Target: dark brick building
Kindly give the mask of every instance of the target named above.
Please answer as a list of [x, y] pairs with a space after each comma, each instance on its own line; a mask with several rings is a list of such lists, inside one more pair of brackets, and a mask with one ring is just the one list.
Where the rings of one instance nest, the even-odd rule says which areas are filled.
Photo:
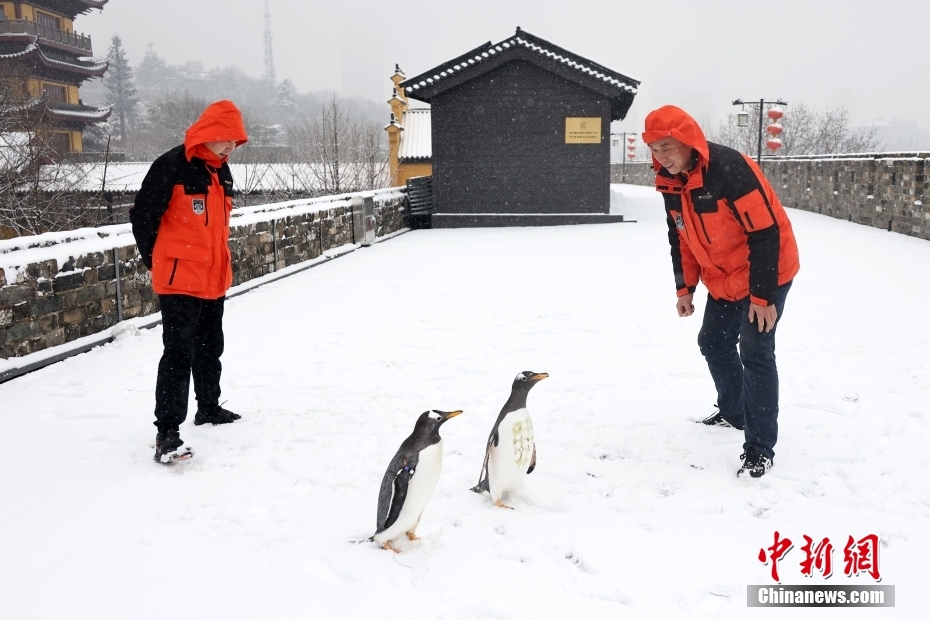
[[488, 43], [399, 84], [409, 97], [430, 103], [433, 175], [433, 227], [444, 227], [568, 224], [620, 221], [622, 216], [609, 215], [610, 151], [610, 122], [625, 118], [640, 82], [564, 49], [518, 28], [513, 36], [497, 44]]

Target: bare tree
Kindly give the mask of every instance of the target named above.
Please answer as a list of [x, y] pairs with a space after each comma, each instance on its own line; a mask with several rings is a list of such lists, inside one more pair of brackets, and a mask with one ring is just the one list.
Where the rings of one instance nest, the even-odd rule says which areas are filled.
[[376, 123], [361, 121], [346, 111], [341, 101], [334, 94], [328, 103], [320, 107], [316, 115], [310, 118], [304, 117], [299, 123], [289, 126], [288, 135], [294, 155], [294, 174], [302, 177], [303, 184], [314, 194], [335, 194], [379, 188], [386, 182], [387, 152], [383, 142], [383, 132]]
[[[801, 103], [789, 106], [780, 122], [784, 130], [779, 137], [784, 145], [778, 150], [778, 155], [808, 155], [869, 152], [880, 148], [880, 141], [877, 137], [877, 128], [873, 126], [857, 127], [852, 125], [848, 111], [843, 107], [818, 110]], [[711, 141], [730, 146], [746, 154], [755, 156], [758, 146], [759, 108], [753, 108], [750, 112], [749, 127], [738, 127], [736, 114], [729, 114], [707, 138]], [[763, 137], [763, 149], [768, 136], [766, 132]], [[768, 125], [768, 118], [763, 118], [763, 126]], [[771, 153], [766, 149], [765, 154]]]

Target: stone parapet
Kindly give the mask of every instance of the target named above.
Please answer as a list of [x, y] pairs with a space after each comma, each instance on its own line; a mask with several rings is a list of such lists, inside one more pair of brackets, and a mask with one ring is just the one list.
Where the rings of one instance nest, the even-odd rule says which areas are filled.
[[[104, 331], [122, 320], [150, 315], [159, 312], [158, 299], [151, 288], [151, 276], [143, 264], [136, 247], [127, 243], [128, 225], [92, 229], [101, 234], [94, 251], [69, 253], [69, 243], [76, 249], [81, 246], [70, 240], [43, 239], [22, 237], [0, 243], [0, 359], [20, 357]], [[241, 214], [234, 211], [231, 221], [229, 246], [231, 251], [234, 286], [293, 265], [316, 258], [326, 251], [355, 242], [350, 195], [242, 209]], [[400, 189], [366, 193], [375, 197], [375, 213], [378, 237], [403, 229], [406, 196]], [[44, 254], [55, 257], [16, 265], [17, 256], [40, 256]]]
[[[818, 213], [911, 236], [930, 240], [930, 211], [927, 204], [930, 187], [930, 153], [896, 154], [859, 154], [847, 156], [777, 158], [763, 159], [763, 169], [784, 206]], [[612, 182], [620, 183], [623, 175], [626, 183], [650, 186], [654, 184], [654, 172], [650, 163], [639, 162], [626, 165], [624, 175], [619, 164], [612, 165]]]

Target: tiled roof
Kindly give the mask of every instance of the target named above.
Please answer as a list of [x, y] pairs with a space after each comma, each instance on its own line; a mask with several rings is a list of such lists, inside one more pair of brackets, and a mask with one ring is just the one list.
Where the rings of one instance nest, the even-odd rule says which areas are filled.
[[447, 82], [449, 87], [476, 76], [506, 61], [508, 56], [518, 56], [538, 60], [568, 69], [568, 74], [583, 82], [598, 83], [617, 93], [630, 97], [636, 93], [640, 81], [582, 57], [518, 28], [513, 36], [497, 44], [488, 43], [459, 57], [401, 83], [407, 95], [426, 101], [433, 95], [445, 89]]
[[39, 0], [33, 3], [36, 4], [41, 8], [43, 7], [70, 15], [74, 16], [88, 12], [92, 9], [102, 10], [109, 0]]
[[430, 160], [432, 155], [431, 136], [431, 109], [410, 109], [405, 112], [403, 122], [404, 130], [401, 134], [398, 156], [400, 161], [419, 161]]
[[47, 107], [50, 117], [63, 120], [77, 120], [95, 122], [100, 122], [109, 118], [111, 111], [110, 107], [102, 108], [98, 108], [81, 104], [72, 104], [57, 102], [47, 102]]
[[97, 77], [101, 76], [108, 70], [108, 61], [98, 62], [80, 60], [76, 58], [64, 55], [59, 56], [53, 53], [46, 53], [39, 45], [37, 37], [32, 36], [33, 41], [20, 51], [0, 55], [0, 60], [20, 59], [36, 57], [42, 65], [51, 68], [56, 68], [83, 74], [88, 76]]
[[[42, 169], [48, 180], [43, 183], [43, 190], [67, 188], [72, 191], [93, 193], [101, 191], [104, 184], [107, 191], [116, 192], [138, 192], [152, 162], [95, 162], [96, 163], [61, 164], [57, 167], [43, 166]], [[230, 163], [229, 167], [234, 180], [235, 192], [256, 193], [278, 191], [317, 193], [322, 189], [326, 172], [321, 164], [243, 163]], [[367, 173], [367, 163], [347, 164], [348, 174]], [[0, 141], [0, 150], [4, 144]]]

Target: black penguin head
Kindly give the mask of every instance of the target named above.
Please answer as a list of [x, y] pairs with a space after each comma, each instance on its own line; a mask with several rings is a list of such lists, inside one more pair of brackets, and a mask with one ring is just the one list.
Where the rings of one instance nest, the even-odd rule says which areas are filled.
[[538, 373], [531, 371], [523, 371], [517, 375], [513, 382], [512, 391], [517, 392], [528, 392], [535, 384], [549, 376], [547, 373]]
[[414, 430], [414, 434], [424, 434], [429, 435], [433, 433], [438, 433], [439, 427], [448, 420], [461, 414], [463, 410], [457, 410], [449, 412], [445, 412], [437, 410], [431, 410], [421, 414], [418, 419]]

